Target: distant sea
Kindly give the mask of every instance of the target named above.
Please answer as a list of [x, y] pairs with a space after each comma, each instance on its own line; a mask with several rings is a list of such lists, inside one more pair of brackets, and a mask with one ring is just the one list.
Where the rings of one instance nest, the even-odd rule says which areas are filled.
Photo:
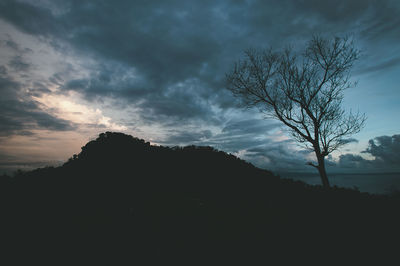
[[[350, 188], [356, 188], [362, 192], [367, 192], [375, 194], [388, 194], [395, 190], [400, 191], [400, 173], [383, 173], [379, 174], [375, 173], [361, 173], [354, 174], [336, 173], [328, 174], [328, 177], [331, 185], [334, 186]], [[299, 180], [312, 185], [320, 185], [321, 181], [319, 175], [316, 173], [279, 173], [281, 178], [286, 178], [295, 180]]]

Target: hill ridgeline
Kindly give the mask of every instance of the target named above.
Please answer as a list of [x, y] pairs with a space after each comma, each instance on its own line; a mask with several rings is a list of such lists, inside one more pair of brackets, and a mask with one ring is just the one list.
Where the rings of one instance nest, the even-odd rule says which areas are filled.
[[75, 155], [60, 167], [47, 167], [20, 174], [12, 178], [2, 176], [1, 185], [4, 241], [16, 264], [29, 261], [53, 264], [118, 265], [152, 265], [169, 262], [180, 263], [187, 265], [207, 265], [217, 261], [221, 264], [243, 261], [243, 263], [279, 261], [308, 261], [317, 257], [343, 258], [350, 255], [354, 258], [371, 256], [379, 251], [391, 255], [391, 241], [398, 241], [400, 220], [398, 216], [399, 198], [384, 196], [375, 196], [353, 190], [336, 188], [329, 190], [289, 180], [283, 180], [266, 170], [260, 169], [234, 156], [210, 147], [189, 146], [185, 147], [172, 147], [153, 146], [143, 140], [120, 133], [106, 132], [84, 146], [79, 154]]

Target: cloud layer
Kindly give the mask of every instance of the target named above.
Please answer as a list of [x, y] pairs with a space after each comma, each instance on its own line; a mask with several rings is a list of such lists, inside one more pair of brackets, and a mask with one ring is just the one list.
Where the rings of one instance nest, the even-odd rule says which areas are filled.
[[39, 103], [22, 95], [22, 85], [8, 76], [6, 68], [3, 65], [0, 77], [0, 92], [1, 96], [0, 103], [0, 136], [16, 134], [32, 134], [30, 130], [41, 129], [46, 129], [58, 131], [72, 130], [76, 127], [69, 121], [55, 117], [48, 113], [42, 110]]
[[[40, 130], [62, 133], [74, 131], [87, 136], [106, 130], [122, 130], [159, 144], [178, 145], [194, 144], [211, 145], [249, 159], [261, 166], [279, 169], [304, 167], [304, 161], [311, 158], [308, 152], [301, 150], [285, 137], [277, 123], [264, 118], [255, 111], [239, 109], [237, 102], [225, 88], [225, 74], [247, 47], [282, 47], [289, 43], [296, 44], [295, 49], [302, 46], [313, 34], [338, 35], [354, 34], [357, 43], [367, 52], [355, 70], [356, 75], [378, 73], [399, 67], [398, 48], [400, 37], [396, 26], [400, 24], [400, 3], [394, 0], [375, 1], [343, 0], [333, 2], [312, 0], [300, 1], [281, 0], [167, 1], [92, 1], [56, 0], [52, 1], [4, 0], [0, 2], [0, 27], [3, 33], [0, 37], [0, 89], [2, 96], [0, 103], [0, 135], [4, 139], [17, 135], [31, 135]], [[363, 157], [342, 155], [340, 164], [344, 166]], [[370, 154], [387, 162], [387, 157], [378, 154], [374, 145], [370, 144]], [[374, 140], [382, 147], [384, 140]]]
[[379, 136], [373, 139], [369, 140], [369, 145], [367, 149], [361, 152], [369, 155], [373, 157], [373, 159], [369, 160], [362, 157], [360, 155], [348, 154], [341, 155], [339, 159], [338, 166], [343, 168], [347, 168], [366, 171], [385, 171], [389, 172], [394, 171], [400, 171], [400, 135], [394, 135], [392, 136]]

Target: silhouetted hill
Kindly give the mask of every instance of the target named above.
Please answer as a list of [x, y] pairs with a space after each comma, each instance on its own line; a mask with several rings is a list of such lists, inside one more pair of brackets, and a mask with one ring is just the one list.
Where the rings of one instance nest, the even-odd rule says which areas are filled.
[[243, 260], [242, 264], [266, 263], [275, 260], [300, 262], [322, 257], [339, 260], [350, 254], [355, 259], [368, 258], [383, 251], [387, 257], [380, 257], [381, 262], [397, 249], [390, 241], [399, 241], [399, 198], [383, 196], [374, 196], [353, 190], [336, 188], [328, 191], [318, 186], [309, 186], [304, 183], [280, 179], [268, 171], [260, 169], [236, 157], [209, 147], [170, 147], [153, 146], [143, 140], [125, 134], [107, 132], [82, 147], [82, 151], [60, 167], [48, 167], [21, 174], [12, 178], [1, 176], [1, 186], [4, 242], [7, 246], [7, 252], [13, 251], [15, 265], [23, 262], [55, 264], [110, 265], [157, 265], [163, 263], [179, 263], [187, 265], [227, 264]]

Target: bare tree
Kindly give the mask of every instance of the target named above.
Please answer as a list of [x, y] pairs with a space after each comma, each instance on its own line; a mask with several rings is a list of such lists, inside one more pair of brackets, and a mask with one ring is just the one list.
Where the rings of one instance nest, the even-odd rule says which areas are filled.
[[244, 59], [236, 63], [231, 72], [227, 74], [227, 87], [249, 107], [258, 106], [262, 112], [279, 120], [288, 127], [293, 137], [302, 145], [314, 151], [317, 159], [317, 164], [310, 162], [308, 164], [318, 169], [324, 187], [330, 188], [325, 166], [325, 157], [343, 145], [349, 142], [349, 136], [360, 131], [366, 119], [364, 114], [345, 112], [342, 107], [343, 94], [344, 90], [356, 85], [350, 81], [350, 71], [355, 61], [359, 56], [359, 52], [354, 46], [353, 42], [347, 38], [326, 39], [315, 35], [308, 43], [303, 52], [297, 52], [292, 48], [287, 48], [282, 51], [275, 52], [271, 49], [265, 50], [246, 50]]

